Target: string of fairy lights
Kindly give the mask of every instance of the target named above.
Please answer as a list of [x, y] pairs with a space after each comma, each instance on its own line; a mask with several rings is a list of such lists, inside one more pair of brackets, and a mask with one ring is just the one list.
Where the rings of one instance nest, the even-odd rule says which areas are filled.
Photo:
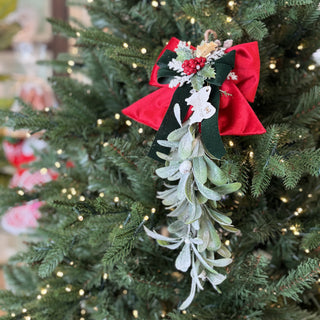
[[[84, 195], [80, 194], [73, 186], [69, 188], [63, 188], [60, 193], [66, 195], [67, 199], [71, 200], [73, 197], [78, 196], [79, 201], [85, 201], [86, 199]], [[291, 224], [286, 228], [282, 228], [281, 231], [283, 235], [290, 231], [296, 236], [301, 236], [300, 228], [300, 224]], [[279, 72], [277, 65], [277, 60], [271, 56], [269, 64], [269, 69], [277, 73]], [[36, 298], [40, 301], [50, 290], [50, 286], [48, 283], [45, 288], [42, 288]], [[299, 206], [288, 219], [288, 223], [293, 217], [298, 217], [306, 211], [306, 210]], [[67, 73], [71, 75], [73, 73], [73, 69], [76, 65], [75, 61], [71, 59], [67, 61]], [[76, 46], [76, 39], [71, 39], [70, 42], [71, 46], [70, 50], [71, 54], [76, 55], [78, 54], [78, 49]], [[166, 1], [151, 1], [151, 6], [155, 8], [166, 5]], [[32, 320], [31, 316], [26, 308], [22, 308], [21, 312], [23, 315], [24, 320]], [[83, 308], [81, 308], [79, 320], [85, 320], [85, 316], [88, 312]], [[228, 1], [227, 5], [232, 11], [237, 4], [236, 1]], [[280, 199], [283, 204], [288, 204], [291, 200], [286, 196], [281, 196]], [[70, 293], [75, 290], [72, 285], [68, 284], [65, 288], [65, 292]], [[140, 228], [144, 223], [150, 219], [150, 215], [145, 215], [138, 228]], [[57, 269], [56, 276], [58, 278], [63, 278], [65, 275], [63, 271]], [[139, 311], [135, 309], [132, 311], [132, 315], [135, 319], [139, 319]], [[78, 289], [78, 295], [81, 297], [85, 296], [86, 292], [83, 288]], [[117, 196], [114, 196], [113, 201], [115, 205], [119, 205], [121, 199]], [[316, 64], [311, 64], [306, 68], [310, 71], [314, 71], [316, 68]], [[236, 147], [236, 143], [233, 140], [227, 142], [230, 148]], [[103, 119], [97, 119], [97, 128], [103, 125], [104, 121]], [[147, 47], [140, 48], [140, 52], [144, 55], [148, 53]], [[54, 166], [58, 169], [60, 169], [62, 165], [60, 161], [55, 161]], [[83, 222], [85, 217], [80, 213], [77, 218], [78, 222]], [[248, 153], [249, 160], [254, 158], [254, 153], [251, 149]], [[42, 175], [47, 174], [48, 170], [46, 167], [39, 170]], [[109, 277], [109, 273], [103, 273], [102, 278], [105, 282]], [[197, 20], [193, 17], [189, 17], [190, 24], [195, 24]], [[116, 120], [121, 120], [121, 116], [119, 113], [115, 113], [114, 118]], [[226, 20], [227, 24], [232, 22], [233, 18], [227, 15]], [[304, 49], [304, 45], [300, 43], [296, 49], [300, 51]], [[160, 316], [165, 319], [166, 316], [166, 311], [162, 309]], [[300, 68], [302, 64], [293, 61], [296, 69]], [[129, 127], [133, 125], [130, 120], [125, 120], [125, 124]], [[22, 196], [26, 193], [21, 189], [17, 191], [18, 195]], [[122, 46], [126, 49], [130, 47], [127, 42], [123, 42]], [[150, 213], [151, 216], [156, 213], [156, 208], [151, 208]], [[59, 148], [56, 152], [58, 155], [62, 155], [64, 151]], [[140, 135], [144, 132], [143, 128], [138, 128], [137, 130]], [[132, 68], [135, 69], [138, 67], [138, 63], [132, 63]], [[98, 196], [102, 198], [105, 197], [104, 192], [100, 192]], [[227, 246], [230, 246], [230, 240], [227, 240], [223, 243]], [[69, 261], [70, 266], [76, 267], [74, 261]], [[108, 147], [110, 143], [106, 142], [103, 142], [103, 147]], [[10, 313], [12, 318], [16, 318], [18, 316], [14, 313]], [[81, 34], [78, 30], [75, 35], [80, 38]], [[122, 293], [127, 296], [128, 292], [125, 288]], [[310, 249], [304, 249], [306, 254], [310, 253]], [[94, 0], [86, 0], [89, 4], [94, 2]], [[243, 197], [243, 193], [239, 191], [238, 196]], [[311, 199], [313, 195], [311, 193], [306, 196]], [[119, 224], [120, 229], [124, 228], [124, 224]], [[98, 307], [97, 306], [92, 309], [98, 312]], [[186, 314], [187, 310], [183, 310], [181, 314]], [[45, 112], [49, 112], [49, 108], [46, 108]], [[298, 191], [303, 192], [302, 187]], [[320, 285], [320, 277], [317, 281]], [[264, 289], [259, 288], [260, 291]]]

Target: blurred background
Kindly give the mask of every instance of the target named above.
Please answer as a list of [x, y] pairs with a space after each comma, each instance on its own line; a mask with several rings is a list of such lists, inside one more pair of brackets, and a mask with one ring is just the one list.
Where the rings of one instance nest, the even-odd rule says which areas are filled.
[[[73, 53], [78, 49], [65, 39], [52, 34], [50, 24], [45, 20], [49, 17], [65, 20], [72, 17], [84, 24], [89, 25], [89, 20], [83, 5], [71, 9], [66, 7], [66, 0], [0, 0], [0, 108], [4, 109], [19, 110], [19, 103], [14, 99], [18, 97], [23, 101], [30, 104], [37, 110], [44, 110], [51, 107], [57, 107], [58, 103], [46, 79], [53, 73], [50, 67], [37, 64], [38, 60], [54, 59], [59, 53], [69, 51]], [[20, 131], [15, 133], [9, 128], [0, 128], [0, 185], [8, 187], [19, 187], [22, 193], [25, 188], [30, 188], [30, 175], [22, 165], [34, 160], [33, 148], [41, 150], [42, 146], [41, 142], [29, 138], [28, 132]], [[27, 233], [26, 224], [32, 226], [32, 220], [22, 221], [20, 226], [16, 223], [19, 212], [11, 210], [8, 214], [3, 217], [0, 227], [0, 288], [6, 288], [2, 270], [8, 259], [18, 250], [23, 249], [23, 236], [18, 238], [17, 235]], [[31, 188], [36, 182], [37, 177], [32, 176]], [[44, 175], [40, 178], [50, 180], [53, 176]], [[69, 74], [66, 69], [66, 76], [74, 76]], [[15, 225], [11, 222], [14, 215]]]

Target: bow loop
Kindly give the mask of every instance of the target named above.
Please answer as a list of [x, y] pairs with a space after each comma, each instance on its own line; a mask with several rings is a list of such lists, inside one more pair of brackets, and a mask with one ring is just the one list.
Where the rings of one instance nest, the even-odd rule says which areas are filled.
[[[260, 62], [257, 41], [234, 46], [225, 50], [225, 54], [214, 60], [207, 61], [207, 66], [214, 68], [213, 76], [206, 76], [205, 82], [214, 89], [215, 95], [210, 101], [217, 111], [211, 118], [203, 119], [201, 123], [201, 133], [202, 139], [208, 151], [215, 155], [212, 150], [219, 145], [217, 152], [219, 158], [225, 153], [220, 135], [245, 135], [262, 134], [266, 131], [247, 102], [253, 102], [259, 82]], [[157, 139], [166, 139], [168, 133], [173, 130], [176, 125], [173, 113], [173, 107], [176, 102], [183, 106], [183, 118], [188, 119], [192, 113], [192, 106], [188, 106], [185, 101], [191, 89], [189, 83], [180, 83], [180, 87], [169, 88], [170, 81], [176, 77], [180, 77], [182, 71], [168, 66], [177, 56], [175, 50], [181, 48], [180, 39], [172, 38], [161, 52], [151, 74], [150, 85], [161, 88], [153, 92], [121, 111], [129, 117], [139, 122], [158, 130]], [[191, 77], [192, 86], [198, 90], [194, 85], [199, 77], [201, 82], [202, 70]], [[150, 152], [154, 158], [156, 147], [154, 142]], [[219, 88], [226, 93], [220, 96]], [[191, 46], [186, 48], [196, 49]], [[202, 83], [200, 88], [205, 84]]]

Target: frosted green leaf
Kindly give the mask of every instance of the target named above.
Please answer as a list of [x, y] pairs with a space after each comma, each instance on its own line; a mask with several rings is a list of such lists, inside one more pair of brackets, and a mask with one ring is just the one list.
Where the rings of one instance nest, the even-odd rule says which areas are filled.
[[208, 168], [208, 179], [214, 184], [218, 186], [223, 185], [227, 183], [227, 179], [226, 176], [222, 170], [215, 164], [213, 160], [212, 160], [206, 156], [204, 158], [207, 164]]
[[175, 193], [177, 188], [176, 186], [171, 187], [173, 188], [169, 188], [163, 191], [159, 191], [158, 194], [158, 198], [165, 199], [165, 198], [170, 196], [171, 195], [173, 194], [171, 193]]
[[162, 201], [163, 205], [168, 206], [170, 206], [176, 204], [177, 200], [177, 193], [175, 188], [172, 193], [167, 195], [166, 197], [162, 198], [163, 199]]
[[167, 178], [169, 181], [175, 181], [180, 179], [182, 175], [179, 170], [178, 172], [171, 176]]
[[185, 243], [175, 262], [175, 267], [179, 270], [183, 272], [186, 272], [190, 266], [191, 264], [191, 256], [190, 247], [190, 243]]
[[241, 183], [236, 182], [234, 183], [226, 184], [221, 186], [215, 187], [213, 190], [223, 195], [232, 193], [240, 189], [241, 187]]
[[202, 193], [198, 192], [197, 191], [196, 197], [199, 204], [205, 204], [208, 200]]
[[177, 217], [184, 213], [186, 213], [186, 212], [188, 208], [188, 202], [186, 201], [181, 202], [179, 205], [178, 205], [174, 211], [170, 212], [167, 216], [172, 217]]
[[168, 242], [160, 240], [156, 240], [159, 245], [163, 247], [167, 248], [171, 250], [175, 250], [176, 249], [181, 245], [183, 241], [177, 242], [178, 243], [169, 244]]
[[211, 251], [215, 251], [219, 249], [221, 246], [221, 241], [219, 236], [217, 232], [211, 223], [210, 224], [208, 227], [208, 230], [210, 235], [210, 239], [209, 243], [207, 247], [207, 249]]
[[158, 151], [157, 150], [156, 154], [160, 159], [164, 159], [162, 160], [168, 161], [172, 160], [172, 157], [166, 154], [162, 153]]
[[189, 211], [190, 213], [189, 217], [185, 223], [188, 224], [192, 223], [200, 218], [202, 214], [202, 210], [200, 205], [198, 204], [193, 204], [192, 206], [192, 210]]
[[203, 243], [198, 245], [198, 251], [201, 252], [205, 251], [206, 250], [209, 243], [210, 237], [209, 231], [205, 228], [200, 228], [198, 235], [199, 238], [202, 239]]
[[199, 75], [199, 73], [196, 73], [195, 75], [191, 77], [191, 82], [193, 89], [196, 89], [194, 90], [199, 91], [203, 86], [205, 79], [204, 77]]
[[204, 259], [200, 253], [199, 253], [197, 249], [193, 243], [191, 243], [191, 244], [193, 251], [195, 254], [199, 261], [202, 265], [204, 267], [209, 271], [214, 273], [215, 272], [212, 268], [207, 262], [205, 258]]
[[186, 182], [185, 189], [185, 193], [186, 197], [190, 203], [193, 203], [194, 201], [194, 193], [193, 186], [194, 182], [193, 181], [192, 176], [190, 173]]
[[205, 78], [215, 78], [216, 74], [214, 68], [213, 68], [208, 64], [206, 64], [197, 74]]
[[195, 181], [197, 185], [199, 192], [200, 192], [206, 197], [209, 199], [217, 201], [221, 200], [221, 195], [218, 193], [208, 188], [202, 184], [196, 179], [195, 180]]
[[187, 133], [188, 127], [187, 125], [172, 131], [168, 136], [167, 138], [169, 142], [178, 141], [183, 137], [183, 135]]
[[182, 160], [189, 158], [192, 152], [192, 136], [189, 131], [181, 138], [179, 145], [178, 150], [179, 155]]
[[196, 157], [198, 158], [194, 158], [192, 162], [193, 162], [193, 173], [195, 177], [201, 184], [205, 184], [207, 180], [207, 166], [203, 158], [204, 157]]
[[185, 190], [186, 182], [188, 178], [189, 174], [183, 174], [181, 178], [180, 179], [177, 190], [177, 199], [179, 200], [183, 200], [185, 197]]
[[219, 254], [225, 258], [229, 258], [231, 257], [231, 253], [222, 243], [221, 246], [217, 251]]
[[205, 155], [205, 151], [200, 139], [198, 138], [193, 142], [194, 148], [193, 146], [193, 151], [191, 157], [191, 158], [202, 157]]
[[226, 278], [226, 276], [221, 274], [215, 274], [209, 273], [211, 274], [207, 274], [207, 278], [212, 285], [216, 290], [220, 292], [220, 290], [218, 290], [216, 286], [222, 283]]
[[228, 225], [221, 225], [222, 228], [230, 232], [231, 232], [235, 233], [239, 231], [240, 230], [232, 226]]
[[145, 226], [143, 226], [145, 231], [148, 236], [154, 239], [159, 240], [170, 242], [176, 242], [180, 240], [177, 238], [172, 238], [161, 235], [156, 232], [152, 231]]
[[174, 141], [161, 140], [157, 140], [157, 143], [162, 146], [172, 148], [177, 148], [179, 145], [179, 143]]
[[197, 277], [197, 274], [193, 275], [191, 271], [192, 280], [191, 289], [191, 290], [189, 295], [185, 301], [183, 302], [179, 308], [181, 310], [183, 310], [187, 308], [192, 302], [194, 298], [196, 291], [196, 282], [195, 277]]
[[225, 225], [230, 225], [232, 224], [232, 220], [228, 217], [223, 214], [217, 212], [213, 210], [210, 210], [209, 212], [213, 219], [220, 224]]
[[177, 56], [176, 60], [181, 61], [190, 60], [188, 59], [193, 59], [193, 50], [189, 47], [187, 46], [183, 46], [179, 45], [179, 47], [175, 50], [177, 54]]
[[177, 234], [181, 234], [185, 235], [187, 231], [187, 226], [180, 220], [178, 220], [172, 223], [168, 226], [168, 231], [171, 233]]
[[208, 262], [212, 264], [213, 266], [218, 267], [225, 267], [231, 263], [232, 263], [232, 259], [230, 258], [226, 258], [224, 259], [218, 259], [214, 260], [208, 259]]
[[170, 176], [174, 175], [179, 169], [179, 165], [175, 165], [173, 166], [163, 167], [156, 169], [156, 174], [161, 178], [165, 179], [169, 177]]

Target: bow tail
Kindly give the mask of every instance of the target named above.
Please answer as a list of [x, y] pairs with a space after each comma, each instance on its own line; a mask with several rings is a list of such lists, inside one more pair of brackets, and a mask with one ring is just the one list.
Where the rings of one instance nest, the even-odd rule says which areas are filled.
[[222, 95], [221, 97], [219, 115], [219, 127], [221, 135], [232, 135], [243, 136], [261, 134], [265, 133], [266, 131], [257, 117], [249, 104], [246, 99], [236, 85], [230, 80], [226, 80], [222, 85], [221, 90], [227, 92], [228, 95]]
[[215, 106], [216, 110], [215, 114], [211, 118], [205, 119], [201, 122], [201, 139], [205, 148], [207, 153], [216, 158], [220, 159], [226, 153], [223, 142], [220, 135], [219, 131], [218, 120], [219, 109], [220, 97], [220, 92], [218, 87], [214, 85], [211, 85], [210, 103]]
[[167, 154], [170, 152], [170, 148], [161, 146], [156, 142], [159, 140], [166, 140], [168, 135], [174, 130], [180, 127], [178, 122], [174, 115], [174, 111], [173, 111], [175, 103], [179, 103], [181, 111], [181, 121], [185, 118], [189, 108], [185, 100], [186, 97], [190, 94], [191, 86], [190, 84], [182, 86], [176, 89], [170, 102], [170, 104], [159, 129], [152, 144], [151, 148], [148, 155], [150, 157], [161, 162], [164, 162], [164, 160], [159, 158], [156, 153], [159, 152]]

